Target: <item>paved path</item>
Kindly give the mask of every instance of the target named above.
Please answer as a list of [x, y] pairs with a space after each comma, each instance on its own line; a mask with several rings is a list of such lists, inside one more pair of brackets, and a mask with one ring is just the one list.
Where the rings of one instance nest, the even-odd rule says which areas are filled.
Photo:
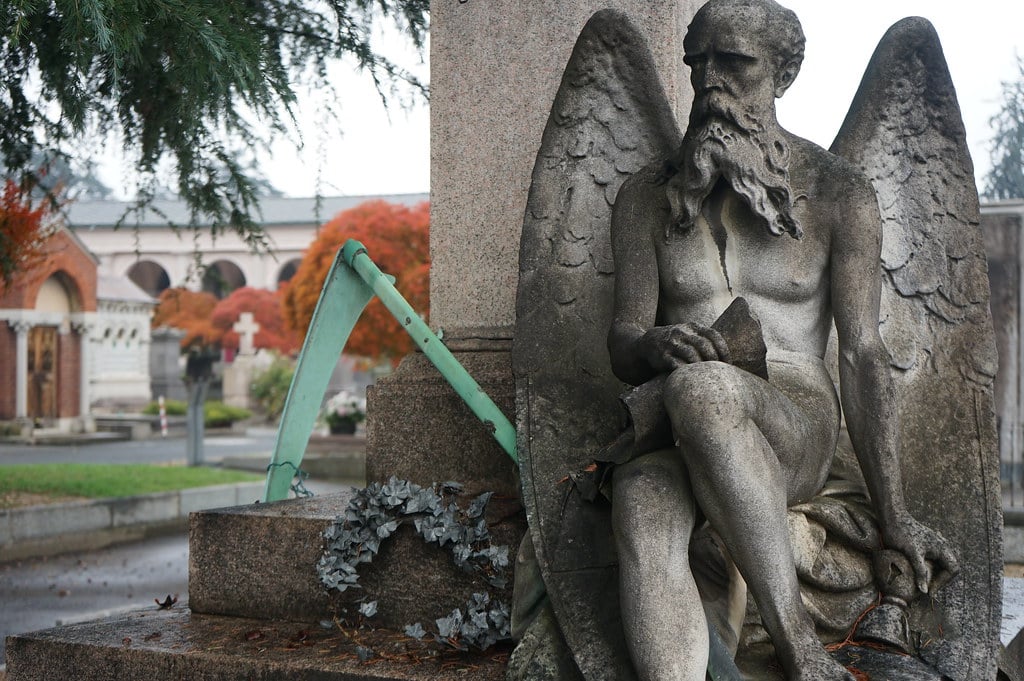
[[187, 599], [188, 534], [161, 537], [87, 553], [77, 553], [44, 559], [36, 559], [0, 565], [0, 664], [4, 658], [4, 638], [9, 635], [47, 628], [62, 624], [84, 621], [135, 608], [154, 606], [153, 599], [178, 594], [180, 599]]
[[[6, 636], [77, 622], [86, 621], [128, 610], [155, 605], [152, 599], [177, 594], [182, 602], [187, 600], [188, 554], [188, 533], [180, 533], [116, 546], [100, 550], [0, 564], [0, 671], [3, 667]], [[307, 485], [316, 495], [340, 492], [360, 482], [356, 481], [307, 481]]]
[[[90, 463], [155, 463], [186, 462], [185, 437], [156, 438], [151, 439], [105, 442], [92, 444], [46, 445], [0, 444], [0, 464], [57, 463], [73, 462]], [[203, 441], [206, 462], [215, 463], [227, 456], [263, 455], [269, 463], [277, 429], [269, 428], [249, 428], [244, 434], [207, 436]]]

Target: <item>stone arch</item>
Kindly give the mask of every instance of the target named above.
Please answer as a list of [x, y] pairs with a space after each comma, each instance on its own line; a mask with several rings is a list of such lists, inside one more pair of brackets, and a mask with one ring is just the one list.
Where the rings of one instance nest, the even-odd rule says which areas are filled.
[[66, 316], [77, 310], [81, 309], [80, 300], [75, 282], [63, 272], [56, 272], [42, 282], [36, 294], [34, 309], [39, 312], [50, 313]]
[[277, 277], [277, 286], [279, 287], [290, 280], [296, 273], [301, 262], [301, 258], [293, 258], [284, 263], [279, 270]]
[[246, 285], [246, 277], [238, 265], [231, 261], [222, 259], [212, 263], [205, 268], [202, 279], [202, 290], [213, 294], [220, 299], [225, 297], [233, 291]]
[[166, 289], [170, 287], [170, 278], [166, 269], [157, 262], [150, 260], [139, 260], [131, 265], [125, 275], [135, 284], [149, 295], [156, 298]]

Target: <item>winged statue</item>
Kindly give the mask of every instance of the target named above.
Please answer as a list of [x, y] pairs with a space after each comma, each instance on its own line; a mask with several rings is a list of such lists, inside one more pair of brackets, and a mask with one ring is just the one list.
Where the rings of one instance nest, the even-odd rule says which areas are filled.
[[781, 128], [774, 105], [797, 76], [805, 42], [797, 16], [771, 0], [711, 0], [697, 12], [683, 42], [695, 96], [685, 133], [677, 125], [644, 39], [625, 14], [608, 9], [595, 14], [579, 36], [552, 107], [536, 160], [522, 233], [513, 354], [523, 494], [530, 528], [517, 560], [513, 630], [519, 642], [509, 664], [508, 679], [594, 681], [705, 679], [995, 679], [1001, 590], [1001, 511], [992, 389], [996, 363], [977, 195], [957, 100], [937, 35], [926, 19], [908, 17], [882, 37], [839, 134], [828, 151]]

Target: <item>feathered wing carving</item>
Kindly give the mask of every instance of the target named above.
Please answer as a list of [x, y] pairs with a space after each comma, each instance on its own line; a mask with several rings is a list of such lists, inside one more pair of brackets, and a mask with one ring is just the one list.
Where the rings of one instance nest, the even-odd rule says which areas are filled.
[[681, 138], [644, 39], [623, 14], [608, 10], [595, 14], [582, 31], [566, 69], [547, 123], [534, 169], [522, 235], [513, 367], [517, 386], [518, 441], [524, 497], [536, 552], [559, 622], [587, 681], [632, 679], [634, 675], [623, 646], [618, 613], [618, 578], [613, 555], [608, 509], [582, 501], [567, 478], [589, 462], [597, 448], [611, 440], [622, 425], [617, 397], [623, 386], [612, 376], [606, 343], [612, 316], [613, 265], [609, 231], [612, 205], [621, 183], [635, 171], [676, 149]]
[[[973, 171], [955, 93], [935, 30], [925, 19], [909, 18], [894, 25], [880, 42], [845, 121], [831, 149], [860, 168], [876, 189], [883, 223], [883, 279], [880, 331], [890, 354], [899, 393], [902, 444], [901, 457], [907, 500], [915, 517], [942, 532], [956, 546], [963, 566], [960, 576], [936, 595], [936, 603], [912, 613], [912, 627], [935, 634], [935, 645], [923, 645], [922, 656], [953, 679], [994, 679], [998, 640], [1001, 578], [999, 487], [991, 388], [997, 364], [988, 305], [988, 280]], [[945, 621], [935, 621], [935, 612], [944, 613]]]

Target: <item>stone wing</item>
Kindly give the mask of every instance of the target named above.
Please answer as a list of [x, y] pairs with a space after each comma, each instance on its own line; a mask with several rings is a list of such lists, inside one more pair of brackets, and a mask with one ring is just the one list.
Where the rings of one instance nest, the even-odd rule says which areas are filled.
[[513, 366], [516, 382], [519, 450], [524, 499], [537, 555], [559, 621], [587, 681], [634, 678], [623, 646], [618, 617], [618, 584], [608, 508], [582, 501], [568, 477], [584, 468], [598, 447], [612, 440], [623, 424], [617, 397], [623, 386], [612, 376], [606, 344], [612, 315], [614, 266], [609, 233], [612, 205], [621, 184], [628, 176], [674, 150], [681, 138], [644, 39], [622, 13], [606, 10], [593, 15], [577, 41], [555, 99], [534, 168], [522, 234]]
[[935, 30], [926, 20], [911, 17], [894, 25], [880, 41], [845, 121], [831, 149], [861, 169], [876, 189], [883, 223], [881, 333], [891, 358], [901, 416], [901, 458], [907, 499], [915, 516], [944, 534], [957, 547], [963, 568], [959, 577], [936, 595], [933, 609], [912, 613], [912, 628], [933, 633], [935, 642], [923, 657], [953, 679], [994, 679], [999, 630], [1001, 571], [1001, 521], [996, 440], [992, 402], [996, 357], [990, 317], [986, 260], [979, 225], [978, 198], [956, 96]]

